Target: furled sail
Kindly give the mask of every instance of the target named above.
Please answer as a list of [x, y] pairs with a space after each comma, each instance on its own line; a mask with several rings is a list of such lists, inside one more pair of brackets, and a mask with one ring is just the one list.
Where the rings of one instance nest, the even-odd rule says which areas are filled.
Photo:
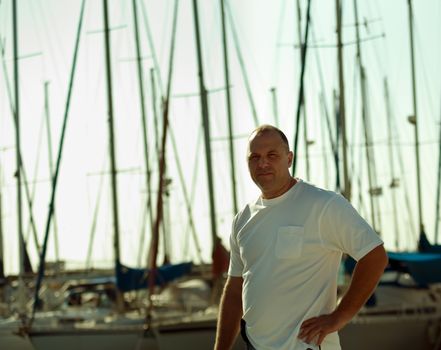
[[[149, 269], [143, 269], [127, 267], [118, 262], [116, 264], [116, 283], [119, 290], [125, 292], [147, 288], [148, 284], [148, 279]], [[183, 262], [185, 263], [163, 265], [158, 267], [155, 281], [155, 285], [161, 286], [185, 275], [191, 271], [192, 266], [192, 262]]]

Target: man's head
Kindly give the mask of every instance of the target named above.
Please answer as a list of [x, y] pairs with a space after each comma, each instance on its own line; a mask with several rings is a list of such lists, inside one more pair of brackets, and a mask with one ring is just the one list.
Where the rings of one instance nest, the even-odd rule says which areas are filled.
[[248, 166], [251, 177], [256, 184], [261, 190], [264, 198], [273, 198], [281, 195], [290, 183], [291, 179], [289, 171], [293, 158], [293, 154], [289, 149], [289, 143], [284, 133], [276, 127], [269, 125], [262, 125], [253, 131], [249, 138], [247, 156]]

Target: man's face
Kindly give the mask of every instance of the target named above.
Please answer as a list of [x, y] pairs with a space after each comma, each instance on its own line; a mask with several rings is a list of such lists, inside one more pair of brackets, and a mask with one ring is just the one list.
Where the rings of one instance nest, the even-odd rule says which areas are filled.
[[261, 190], [264, 195], [270, 195], [276, 193], [287, 184], [290, 178], [289, 169], [292, 163], [293, 155], [288, 149], [287, 145], [283, 141], [278, 133], [272, 130], [265, 130], [265, 131], [252, 135], [249, 141], [248, 154], [247, 153], [248, 166], [251, 177], [256, 184]]

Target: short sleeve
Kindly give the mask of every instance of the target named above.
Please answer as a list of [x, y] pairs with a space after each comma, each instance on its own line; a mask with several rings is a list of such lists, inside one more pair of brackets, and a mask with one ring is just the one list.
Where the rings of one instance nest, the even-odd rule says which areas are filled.
[[240, 255], [240, 251], [239, 246], [237, 240], [237, 233], [235, 228], [237, 216], [233, 221], [230, 237], [230, 260], [228, 272], [228, 276], [242, 277], [243, 269], [243, 263]]
[[330, 249], [340, 251], [349, 255], [358, 261], [373, 249], [384, 243], [372, 228], [359, 214], [345, 198], [339, 194], [335, 194], [325, 204], [319, 219], [319, 231], [322, 242], [324, 246]]

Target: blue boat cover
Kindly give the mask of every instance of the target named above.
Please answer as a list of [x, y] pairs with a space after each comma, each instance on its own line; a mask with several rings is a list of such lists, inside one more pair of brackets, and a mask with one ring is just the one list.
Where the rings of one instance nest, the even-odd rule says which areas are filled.
[[441, 253], [441, 245], [437, 244], [431, 244], [428, 239], [425, 233], [423, 231], [420, 235], [418, 245], [418, 249], [420, 252], [431, 253]]
[[422, 286], [426, 286], [433, 283], [441, 283], [441, 254], [439, 253], [402, 252], [396, 253], [392, 252], [388, 252], [390, 270], [409, 273], [418, 285]]
[[[148, 287], [148, 278], [149, 270], [147, 269], [132, 268], [123, 265], [118, 261], [115, 266], [116, 270], [116, 282], [118, 289], [124, 292], [127, 292], [135, 290], [144, 289]], [[158, 267], [155, 280], [155, 285], [161, 286], [187, 274], [191, 271], [192, 266], [192, 262], [184, 262], [186, 263], [174, 264], [169, 264]]]

